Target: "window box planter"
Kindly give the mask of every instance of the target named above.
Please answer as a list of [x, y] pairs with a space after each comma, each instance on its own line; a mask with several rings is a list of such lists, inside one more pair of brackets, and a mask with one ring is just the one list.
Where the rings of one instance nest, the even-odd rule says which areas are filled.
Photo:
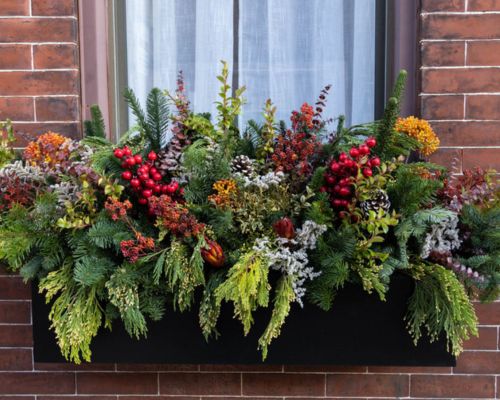
[[[382, 302], [374, 295], [369, 295], [359, 287], [347, 286], [338, 295], [330, 312], [325, 312], [316, 307], [306, 303], [303, 309], [294, 305], [280, 336], [274, 341], [265, 364], [395, 365], [412, 366], [455, 366], [455, 358], [447, 352], [444, 339], [430, 344], [427, 338], [421, 339], [418, 346], [414, 345], [406, 329], [404, 319], [408, 299], [413, 289], [413, 281], [405, 275], [395, 275], [392, 279], [386, 302]], [[205, 342], [198, 325], [197, 309], [183, 313], [169, 311], [161, 322], [151, 323], [147, 339], [137, 340], [130, 338], [118, 321], [112, 331], [102, 330], [92, 343], [92, 362], [141, 363], [174, 363], [255, 364], [262, 363], [260, 354], [257, 350], [257, 342], [269, 319], [269, 310], [259, 310], [255, 315], [255, 325], [247, 337], [243, 336], [240, 322], [232, 318], [232, 307], [224, 304], [218, 326], [221, 335], [218, 339]], [[52, 332], [49, 328], [48, 314], [49, 308], [42, 297], [33, 289], [33, 308], [34, 358], [36, 362], [64, 362]]]

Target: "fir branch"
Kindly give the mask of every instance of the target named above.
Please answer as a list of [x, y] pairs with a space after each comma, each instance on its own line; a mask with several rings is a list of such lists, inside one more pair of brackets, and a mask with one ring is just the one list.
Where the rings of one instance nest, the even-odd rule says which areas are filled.
[[90, 106], [91, 120], [84, 120], [85, 136], [89, 137], [106, 138], [106, 132], [104, 119], [101, 111], [98, 105], [96, 104]]
[[150, 92], [147, 98], [146, 111], [147, 109], [147, 119], [146, 123], [148, 136], [151, 143], [152, 148], [157, 151], [164, 147], [167, 142], [168, 128], [170, 117], [167, 97], [164, 94], [159, 88], [153, 88]]

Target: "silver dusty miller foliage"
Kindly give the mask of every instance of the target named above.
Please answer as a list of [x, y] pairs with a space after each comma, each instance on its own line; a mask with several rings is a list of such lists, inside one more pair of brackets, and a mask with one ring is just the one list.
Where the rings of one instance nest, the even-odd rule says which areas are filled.
[[293, 277], [293, 288], [295, 295], [295, 300], [303, 307], [302, 299], [306, 291], [304, 284], [307, 280], [312, 280], [319, 276], [320, 272], [315, 271], [313, 267], [309, 265], [309, 261], [307, 251], [315, 248], [318, 239], [327, 229], [325, 225], [320, 225], [307, 219], [300, 230], [299, 228], [295, 237], [290, 239], [279, 237], [271, 241], [267, 236], [257, 239], [254, 246], [254, 250], [264, 253], [268, 259], [270, 267], [285, 274]]
[[459, 220], [457, 215], [453, 214], [445, 218], [439, 223], [433, 225], [430, 231], [425, 238], [421, 253], [421, 257], [424, 259], [428, 258], [432, 252], [443, 253], [447, 253], [460, 247], [461, 243], [459, 236], [458, 224]]

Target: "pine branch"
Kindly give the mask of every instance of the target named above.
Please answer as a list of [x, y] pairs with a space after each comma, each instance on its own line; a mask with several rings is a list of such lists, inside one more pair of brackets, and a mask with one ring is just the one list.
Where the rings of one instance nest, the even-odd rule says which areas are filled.
[[147, 111], [147, 123], [146, 121], [148, 135], [153, 149], [157, 151], [164, 147], [166, 145], [168, 132], [167, 131], [170, 117], [167, 97], [163, 93], [159, 88], [153, 88], [150, 92], [147, 98], [147, 103], [146, 107]]

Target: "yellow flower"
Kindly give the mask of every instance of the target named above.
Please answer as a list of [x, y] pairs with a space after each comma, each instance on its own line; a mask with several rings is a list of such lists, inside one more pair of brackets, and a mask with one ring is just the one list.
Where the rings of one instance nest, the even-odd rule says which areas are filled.
[[217, 181], [213, 184], [213, 188], [217, 193], [208, 197], [209, 200], [216, 204], [218, 206], [229, 206], [231, 203], [231, 199], [237, 191], [237, 186], [236, 181], [230, 179], [224, 179]]
[[404, 133], [416, 139], [421, 145], [420, 151], [422, 155], [427, 156], [435, 152], [438, 148], [440, 143], [439, 139], [433, 130], [428, 121], [411, 116], [404, 118], [399, 118], [396, 124], [396, 130], [399, 132]]

